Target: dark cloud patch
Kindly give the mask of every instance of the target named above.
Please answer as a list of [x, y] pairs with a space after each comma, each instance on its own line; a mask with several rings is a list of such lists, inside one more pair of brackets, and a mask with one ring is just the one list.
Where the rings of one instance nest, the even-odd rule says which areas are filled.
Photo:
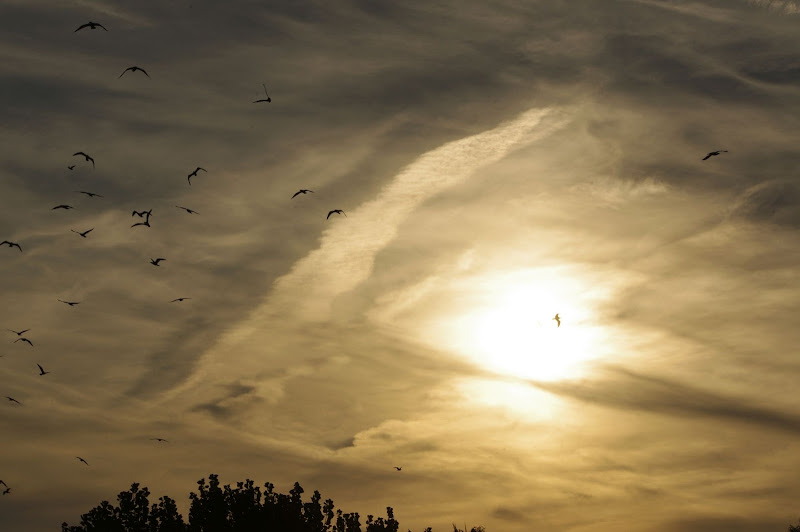
[[506, 521], [524, 523], [529, 521], [529, 516], [524, 512], [505, 506], [499, 506], [491, 511], [491, 516]]
[[737, 200], [730, 211], [729, 216], [734, 219], [744, 219], [759, 222], [769, 222], [792, 227], [800, 227], [800, 190], [794, 182], [777, 180], [773, 180], [756, 185], [746, 190]]

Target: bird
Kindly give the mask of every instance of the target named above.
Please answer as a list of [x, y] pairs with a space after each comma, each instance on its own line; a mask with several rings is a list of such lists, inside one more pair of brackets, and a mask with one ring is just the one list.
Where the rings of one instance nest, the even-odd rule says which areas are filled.
[[98, 197], [103, 198], [104, 196], [95, 193], [84, 191], [76, 191], [74, 192], [84, 194], [91, 198], [92, 197]]
[[21, 403], [17, 400], [9, 396], [5, 396], [5, 398], [12, 402], [14, 402], [21, 405]]
[[47, 371], [44, 371], [44, 370], [41, 365], [40, 366], [37, 362], [37, 365], [40, 371], [40, 376], [43, 376], [52, 372]]
[[143, 69], [137, 66], [132, 66], [127, 68], [123, 71], [123, 72], [118, 78], [118, 79], [122, 77], [127, 71], [131, 71], [133, 72], [137, 71], [137, 70], [142, 72], [149, 78], [150, 78], [149, 74]]
[[59, 301], [66, 304], [70, 306], [74, 306], [80, 303], [81, 302], [74, 302], [66, 301], [58, 299], [58, 301]]
[[29, 331], [32, 329], [26, 329], [18, 332], [10, 329], [7, 329], [7, 330], [16, 334], [19, 336], [20, 336], [24, 333]]
[[4, 490], [2, 494], [5, 495], [9, 493], [10, 493], [11, 489], [12, 488], [8, 488]]
[[8, 245], [10, 248], [15, 246], [19, 248], [20, 252], [22, 251], [21, 246], [17, 243], [6, 240], [4, 240], [0, 245]]
[[69, 165], [68, 168], [69, 170], [73, 170], [75, 167], [75, 165]]
[[84, 28], [88, 27], [93, 30], [99, 27], [105, 30], [106, 31], [108, 31], [103, 25], [98, 23], [93, 22], [89, 22], [84, 24], [78, 27], [74, 32], [77, 32]]
[[155, 266], [159, 266], [159, 262], [162, 261], [167, 260], [164, 258], [159, 258], [155, 259], [151, 259], [150, 262], [150, 263]]
[[727, 150], [716, 150], [718, 151], [713, 151], [708, 153], [702, 160], [706, 160], [713, 156], [717, 156], [721, 154], [721, 153], [725, 153], [729, 151]]
[[178, 206], [176, 204], [175, 208], [176, 207], [183, 210], [190, 214], [199, 214], [198, 212], [186, 207]]
[[69, 205], [62, 204], [52, 208], [51, 210], [64, 209], [66, 210], [73, 209], [75, 208]]
[[88, 237], [86, 236], [89, 232], [93, 231], [94, 227], [90, 229], [83, 232], [80, 232], [73, 230], [70, 231], [74, 232], [79, 235], [84, 238]]
[[133, 227], [143, 225], [149, 227], [151, 227], [149, 223], [149, 218], [144, 221], [145, 222], [139, 222], [134, 224], [133, 223], [131, 227]]
[[343, 210], [340, 209], [330, 210], [326, 218], [327, 219], [329, 219], [332, 214], [336, 213], [344, 215], [346, 218], [346, 215]]
[[146, 214], [148, 218], [150, 217], [152, 213], [152, 209], [148, 210], [150, 211], [135, 211], [137, 210], [132, 211], [132, 216], [136, 215], [140, 217], [144, 217]]
[[558, 313], [556, 313], [555, 317], [551, 319], [557, 321], [557, 327], [560, 327], [560, 323], [561, 323], [560, 317]]
[[0, 480], [0, 484], [1, 484], [6, 487], [8, 487], [6, 483], [2, 480]]
[[95, 166], [95, 160], [90, 156], [84, 152], [80, 151], [75, 153], [74, 152], [73, 156], [77, 156], [79, 155], [84, 156], [86, 161], [91, 161], [93, 165], [93, 169]]
[[267, 97], [266, 99], [260, 99], [253, 102], [253, 103], [266, 102], [268, 103], [271, 102], [271, 99], [268, 94], [265, 84], [262, 83], [263, 88], [264, 86], [265, 93]]
[[189, 183], [190, 186], [191, 184], [191, 177], [195, 177], [197, 176], [197, 172], [201, 170], [205, 172], [208, 172], [204, 168], [198, 167], [196, 169], [189, 174], [188, 173], [187, 179]]
[[394, 466], [394, 467], [397, 471], [401, 471], [402, 469], [402, 467]]
[[21, 341], [28, 343], [32, 348], [33, 346], [32, 342], [29, 339], [22, 337], [14, 341], [14, 343]]
[[192, 299], [188, 297], [181, 297], [173, 300], [170, 302], [183, 302], [181, 301]]
[[150, 440], [161, 442], [167, 442], [169, 441], [163, 438], [150, 438]]
[[301, 194], [313, 193], [314, 191], [306, 189], [301, 189], [293, 195], [291, 199], [292, 199], [298, 195]]
[[80, 461], [89, 466], [88, 462], [84, 459], [78, 456], [76, 458]]

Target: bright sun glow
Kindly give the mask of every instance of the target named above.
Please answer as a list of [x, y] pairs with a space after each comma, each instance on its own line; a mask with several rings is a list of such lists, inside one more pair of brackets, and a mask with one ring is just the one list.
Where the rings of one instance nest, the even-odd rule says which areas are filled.
[[[444, 328], [446, 342], [449, 347], [472, 358], [478, 365], [505, 375], [512, 375], [523, 379], [552, 380], [578, 377], [583, 363], [600, 355], [605, 343], [603, 331], [594, 321], [594, 309], [608, 294], [565, 269], [549, 268], [523, 271], [487, 278], [469, 279], [470, 291], [478, 291], [477, 300], [470, 300], [467, 309], [437, 325]], [[560, 328], [554, 318], [557, 312], [561, 319]]]

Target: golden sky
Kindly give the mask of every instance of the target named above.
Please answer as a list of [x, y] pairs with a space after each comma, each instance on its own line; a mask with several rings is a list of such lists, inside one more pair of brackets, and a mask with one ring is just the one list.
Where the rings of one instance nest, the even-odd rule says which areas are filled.
[[[0, 237], [23, 248], [0, 247], [0, 329], [26, 330], [33, 347], [6, 331], [0, 354], [0, 394], [22, 402], [0, 404], [0, 476], [14, 491], [0, 500], [0, 519], [14, 530], [52, 530], [136, 482], [177, 499], [186, 518], [187, 495], [198, 479], [217, 472], [224, 484], [250, 478], [287, 492], [295, 481], [364, 516], [393, 506], [403, 529], [446, 531], [452, 522], [485, 525], [490, 532], [567, 531], [693, 532], [783, 530], [798, 519], [800, 402], [797, 397], [800, 287], [800, 138], [800, 9], [793, 1], [685, 0], [231, 1], [8, 0], [0, 6]], [[132, 227], [131, 210], [150, 210], [152, 227]], [[109, 28], [73, 32], [90, 19]], [[72, 153], [92, 154], [96, 168]], [[730, 150], [703, 162], [711, 150]]]

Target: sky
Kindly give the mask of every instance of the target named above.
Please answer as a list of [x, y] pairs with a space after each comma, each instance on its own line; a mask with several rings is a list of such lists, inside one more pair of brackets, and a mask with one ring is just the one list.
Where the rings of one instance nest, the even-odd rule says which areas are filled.
[[[0, 237], [23, 248], [0, 247], [0, 328], [21, 331], [32, 347], [7, 330], [0, 337], [0, 394], [21, 401], [0, 403], [0, 476], [13, 490], [0, 498], [0, 519], [9, 530], [50, 531], [136, 483], [177, 499], [185, 518], [194, 482], [216, 472], [224, 484], [251, 478], [287, 493], [295, 481], [351, 512], [380, 515], [391, 505], [403, 529], [447, 531], [453, 522], [487, 526], [488, 532], [557, 531], [703, 532], [783, 530], [799, 518], [800, 402], [797, 395], [800, 294], [800, 57], [800, 5], [790, 0], [500, 0], [382, 1], [6, 0], [0, 6]], [[151, 210], [150, 227], [133, 227], [132, 210]], [[73, 31], [90, 20], [109, 29]], [[96, 166], [71, 154], [90, 153]]]

